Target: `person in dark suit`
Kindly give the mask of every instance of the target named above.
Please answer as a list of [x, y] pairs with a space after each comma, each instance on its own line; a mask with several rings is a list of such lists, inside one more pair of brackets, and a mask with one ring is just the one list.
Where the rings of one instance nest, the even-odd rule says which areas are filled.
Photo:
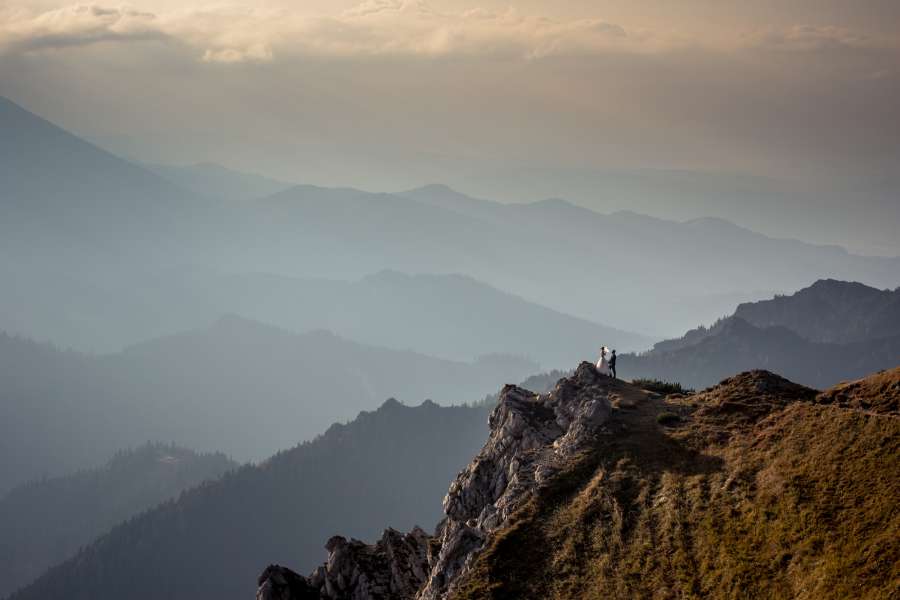
[[608, 364], [611, 374], [613, 378], [617, 378], [616, 373], [616, 351], [614, 348], [609, 359]]

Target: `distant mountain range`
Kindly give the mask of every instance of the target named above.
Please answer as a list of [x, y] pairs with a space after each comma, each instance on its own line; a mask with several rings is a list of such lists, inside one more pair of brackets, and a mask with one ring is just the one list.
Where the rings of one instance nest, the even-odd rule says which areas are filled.
[[627, 377], [651, 377], [674, 381], [696, 388], [706, 387], [737, 371], [760, 368], [776, 371], [806, 385], [821, 388], [900, 364], [900, 290], [878, 290], [858, 283], [823, 280], [790, 296], [779, 296], [767, 301], [741, 304], [732, 316], [721, 320], [712, 326], [691, 330], [681, 338], [659, 342], [648, 353], [621, 356], [618, 362], [620, 375]]
[[103, 258], [113, 262], [127, 256], [156, 261], [171, 261], [175, 256], [194, 251], [196, 238], [205, 230], [209, 206], [199, 197], [145, 169], [99, 148], [0, 97], [0, 180], [4, 181], [0, 194], [0, 248], [4, 259], [21, 258], [21, 252], [30, 251], [33, 268], [46, 264], [66, 264], [68, 259]]
[[148, 439], [167, 440], [206, 451], [221, 450], [240, 460], [257, 460], [316, 435], [333, 422], [351, 419], [360, 411], [374, 408], [391, 396], [410, 404], [429, 399], [445, 404], [478, 401], [497, 388], [498, 382], [519, 381], [538, 370], [538, 364], [522, 359], [500, 355], [487, 356], [474, 363], [443, 360], [414, 353], [354, 343], [322, 331], [299, 335], [236, 317], [226, 317], [208, 327], [136, 345], [118, 354], [95, 357], [59, 351], [49, 346], [0, 335], [0, 492], [44, 474], [55, 476], [98, 463], [117, 449]]
[[[298, 185], [251, 202], [206, 197], [217, 189], [239, 189], [233, 173], [214, 168], [164, 176], [113, 156], [65, 132], [6, 100], [0, 104], [0, 122], [11, 134], [0, 140], [0, 173], [9, 184], [0, 192], [0, 276], [20, 290], [23, 303], [67, 296], [68, 288], [52, 285], [60, 275], [84, 279], [109, 292], [108, 304], [119, 305], [118, 297], [135, 293], [135, 278], [140, 289], [165, 286], [166, 280], [140, 280], [139, 275], [169, 268], [354, 280], [387, 269], [413, 273], [461, 273], [539, 304], [595, 322], [652, 335], [672, 335], [728, 312], [735, 304], [785, 290], [791, 291], [825, 277], [853, 280], [879, 287], [895, 287], [900, 280], [900, 259], [855, 256], [840, 248], [766, 237], [717, 218], [678, 223], [628, 212], [600, 214], [557, 199], [510, 206], [466, 197], [438, 185], [394, 194]], [[45, 279], [41, 293], [17, 282], [37, 273]], [[72, 317], [73, 329], [90, 330]], [[35, 320], [21, 322], [24, 333]]]
[[295, 185], [259, 175], [240, 172], [216, 164], [201, 163], [187, 166], [145, 165], [147, 169], [183, 188], [206, 198], [230, 202], [239, 202], [259, 199], [276, 193]]
[[78, 472], [64, 477], [38, 480], [18, 487], [0, 498], [0, 599], [32, 580], [49, 568], [69, 557], [113, 526], [168, 499], [177, 497], [181, 492], [206, 480], [216, 479], [237, 465], [221, 454], [199, 454], [177, 446], [158, 444], [146, 444], [138, 448], [119, 452], [102, 467]]
[[[511, 353], [528, 357], [546, 368], [562, 366], [594, 354], [602, 343], [625, 350], [645, 350], [656, 340], [562, 314], [461, 275], [410, 275], [388, 270], [353, 281], [317, 278], [296, 278], [254, 273], [220, 273], [204, 269], [155, 270], [124, 275], [106, 286], [97, 276], [62, 274], [49, 280], [44, 273], [21, 269], [16, 273], [17, 287], [0, 299], [0, 326], [34, 337], [109, 352], [138, 341], [197, 327], [216, 315], [237, 314], [294, 331], [327, 330], [356, 341], [466, 362], [486, 354]], [[60, 302], [58, 288], [66, 289], [65, 302]]]
[[[895, 472], [899, 369], [817, 393], [764, 370], [742, 373], [699, 395], [664, 397], [600, 375], [586, 362], [546, 393], [506, 385], [496, 405], [444, 408], [428, 402], [413, 408], [391, 401], [345, 425], [336, 425], [315, 440], [182, 494], [179, 499], [125, 522], [13, 595], [8, 600], [235, 599], [252, 597], [258, 573], [268, 561], [307, 571], [321, 565], [308, 580], [280, 566], [263, 570], [259, 599], [303, 600], [315, 583], [324, 599], [377, 598], [387, 588], [396, 599], [435, 598], [447, 590], [455, 597], [547, 597], [557, 588], [563, 598], [580, 598], [585, 588], [602, 590], [615, 597], [645, 596], [661, 589], [725, 598], [736, 588], [743, 595], [786, 594], [800, 584], [829, 599], [863, 591], [864, 596], [881, 597], [892, 587], [891, 560], [868, 562], [866, 557], [896, 555], [898, 519], [892, 505], [896, 485], [885, 473]], [[445, 517], [431, 535], [439, 499], [456, 473], [444, 502]], [[375, 540], [382, 527], [389, 527], [376, 546], [351, 539]], [[548, 390], [546, 378], [539, 376], [536, 389]], [[777, 545], [760, 543], [760, 530]], [[646, 541], [662, 531], [658, 545]]]
[[771, 300], [741, 304], [733, 315], [759, 327], [784, 326], [811, 341], [842, 344], [896, 336], [900, 335], [900, 287], [893, 290], [879, 290], [859, 283], [830, 280], [822, 280], [790, 296], [778, 296]]
[[[24, 600], [32, 598], [78, 600], [157, 600], [161, 598], [212, 600], [252, 598], [261, 556], [311, 568], [321, 560], [323, 542], [334, 532], [370, 540], [387, 524], [399, 528], [433, 524], [440, 516], [439, 504], [448, 482], [479, 448], [486, 435], [489, 406], [444, 408], [429, 402], [412, 408], [391, 400], [373, 412], [364, 412], [349, 424], [332, 426], [323, 436], [276, 455], [258, 466], [246, 466], [213, 483], [204, 484], [155, 509], [126, 521], [9, 599]], [[265, 428], [255, 428], [255, 435], [267, 435]]]

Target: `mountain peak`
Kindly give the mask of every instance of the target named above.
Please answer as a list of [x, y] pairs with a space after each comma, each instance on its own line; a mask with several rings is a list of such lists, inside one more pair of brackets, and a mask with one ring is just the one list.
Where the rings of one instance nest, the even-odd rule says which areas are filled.
[[838, 290], [842, 290], [858, 292], [875, 292], [882, 291], [875, 288], [871, 287], [859, 282], [834, 279], [832, 278], [818, 279], [817, 281], [797, 293], [811, 292], [826, 293], [830, 293]]
[[[771, 571], [807, 573], [808, 585], [821, 585], [823, 558], [839, 548], [799, 549], [795, 527], [816, 529], [823, 521], [799, 518], [796, 497], [803, 490], [803, 513], [841, 516], [826, 522], [858, 532], [854, 536], [827, 538], [846, 552], [866, 556], [880, 543], [881, 528], [858, 529], [869, 516], [856, 508], [871, 486], [885, 494], [884, 474], [897, 459], [881, 445], [898, 431], [896, 419], [886, 418], [876, 427], [859, 418], [861, 406], [823, 407], [843, 394], [856, 398], [888, 384], [900, 390], [900, 369], [875, 376], [823, 397], [772, 372], [757, 369], [736, 375], [697, 395], [661, 397], [600, 374], [590, 363], [583, 363], [549, 392], [541, 395], [514, 385], [505, 385], [490, 418], [490, 436], [481, 451], [451, 484], [443, 504], [446, 517], [432, 537], [417, 527], [405, 535], [390, 529], [373, 545], [335, 536], [328, 543], [329, 560], [308, 578], [282, 567], [269, 566], [260, 577], [258, 600], [342, 599], [346, 598], [416, 600], [472, 599], [488, 597], [549, 597], [548, 588], [557, 584], [565, 589], [631, 590], [642, 597], [664, 585], [654, 578], [660, 560], [676, 562], [689, 579], [668, 584], [667, 591], [677, 595], [686, 589], [705, 590], [690, 577], [709, 579], [712, 591], [736, 569], [744, 573], [747, 559], [769, 567], [757, 577], [741, 577], [742, 595], [755, 596], [772, 585]], [[838, 446], [841, 489], [856, 500], [834, 505], [834, 489], [819, 490], [815, 481], [836, 481], [831, 461], [816, 457]], [[773, 563], [769, 545], [746, 533], [760, 528], [759, 517], [790, 528], [773, 530], [782, 559]], [[629, 588], [620, 582], [620, 572], [635, 556], [643, 556], [651, 567]], [[866, 589], [883, 591], [892, 581], [889, 564], [863, 583], [853, 572], [845, 575]], [[692, 536], [691, 552], [702, 554], [707, 568], [695, 575], [697, 563], [685, 551], [676, 532]], [[713, 494], [685, 493], [699, 482]], [[706, 560], [737, 547], [735, 558]], [[666, 531], [657, 544], [647, 544], [652, 532]], [[885, 526], [895, 532], [898, 519], [886, 516]], [[709, 527], [711, 510], [718, 525]], [[579, 548], [571, 548], [573, 538], [581, 540]]]
[[461, 193], [445, 184], [439, 183], [430, 183], [407, 191], [410, 192], [421, 192], [442, 193], [447, 194], [462, 195]]
[[568, 209], [566, 210], [576, 209], [587, 210], [563, 198], [557, 197], [550, 197], [530, 203], [530, 206], [536, 207], [547, 208]]
[[718, 217], [700, 217], [684, 221], [684, 225], [698, 227], [712, 228], [722, 230], [733, 230], [750, 231], [726, 219]]
[[[511, 384], [505, 386], [489, 419], [490, 435], [480, 453], [452, 483], [442, 506], [447, 517], [434, 539], [417, 528], [405, 536], [389, 529], [375, 546], [333, 537], [328, 544], [329, 560], [306, 579], [283, 567], [271, 566], [260, 576], [259, 600], [314, 598], [377, 598], [383, 589], [391, 589], [395, 598], [434, 600], [445, 597], [454, 578], [467, 572], [472, 559], [479, 553], [490, 534], [505, 525], [512, 514], [528, 500], [534, 491], [561, 471], [602, 433], [612, 411], [611, 399], [627, 397], [634, 403], [646, 398], [647, 393], [621, 381], [601, 375], [592, 364], [586, 362], [579, 365], [571, 376], [560, 380], [552, 391], [541, 395]], [[438, 548], [436, 555], [429, 548]]]

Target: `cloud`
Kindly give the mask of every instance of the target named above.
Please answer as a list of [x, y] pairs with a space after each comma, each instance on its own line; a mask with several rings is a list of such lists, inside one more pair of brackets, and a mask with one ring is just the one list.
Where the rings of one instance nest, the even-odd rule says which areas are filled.
[[0, 50], [26, 52], [88, 45], [108, 41], [119, 42], [166, 38], [165, 32], [159, 27], [155, 14], [124, 8], [108, 8], [95, 5], [74, 5], [34, 15], [17, 12], [0, 13]]
[[744, 40], [749, 46], [772, 50], [791, 51], [815, 51], [833, 49], [871, 48], [898, 48], [897, 40], [888, 39], [883, 37], [858, 32], [844, 27], [833, 26], [795, 25], [790, 27], [777, 29], [770, 28], [755, 32], [744, 36]]
[[336, 56], [383, 55], [437, 56], [500, 55], [532, 59], [570, 53], [590, 53], [608, 51], [651, 52], [661, 41], [643, 33], [629, 32], [618, 25], [598, 19], [556, 21], [544, 17], [521, 15], [514, 10], [497, 13], [477, 8], [458, 13], [438, 12], [421, 0], [369, 0], [334, 16], [304, 16], [287, 11], [237, 7], [208, 8], [153, 14], [123, 7], [113, 8], [97, 5], [76, 5], [36, 14], [23, 10], [0, 13], [0, 49], [6, 52], [31, 52], [108, 42], [126, 42], [168, 38], [196, 48], [199, 59], [209, 62], [271, 61], [279, 55], [307, 54]]
[[196, 7], [154, 14], [123, 7], [113, 8], [96, 4], [71, 6], [40, 13], [24, 10], [0, 12], [0, 52], [34, 52], [107, 42], [124, 43], [151, 40], [168, 40], [191, 47], [200, 61], [225, 63], [264, 62], [297, 55], [331, 56], [500, 57], [529, 60], [561, 56], [587, 56], [613, 53], [652, 54], [688, 48], [716, 51], [752, 48], [786, 51], [816, 51], [829, 49], [896, 46], [895, 40], [883, 40], [836, 26], [799, 26], [758, 31], [732, 36], [710, 33], [707, 39], [673, 33], [630, 29], [600, 18], [558, 20], [542, 16], [527, 15], [513, 9], [497, 12], [478, 7], [460, 12], [441, 12], [423, 0], [366, 0], [355, 7], [330, 16], [303, 15], [294, 11], [238, 6]]

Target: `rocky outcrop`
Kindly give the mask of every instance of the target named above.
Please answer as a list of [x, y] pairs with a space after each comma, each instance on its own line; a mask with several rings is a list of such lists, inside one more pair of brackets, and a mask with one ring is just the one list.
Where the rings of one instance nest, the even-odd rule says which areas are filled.
[[565, 462], [592, 441], [612, 412], [609, 395], [613, 380], [599, 374], [591, 363], [582, 363], [572, 377], [561, 380], [551, 392], [541, 395], [513, 386], [506, 386], [501, 393], [498, 405], [490, 417], [491, 436], [480, 453], [451, 485], [443, 505], [447, 517], [439, 528], [434, 546], [440, 549], [432, 560], [431, 575], [418, 596], [419, 600], [435, 600], [445, 597], [452, 588], [454, 581], [468, 569], [490, 533], [503, 526], [509, 517], [530, 495], [535, 489], [551, 478]]
[[306, 578], [287, 568], [279, 565], [274, 564], [268, 566], [258, 578], [258, 589], [255, 600], [320, 600], [319, 590], [311, 586]]
[[257, 600], [389, 600], [413, 598], [425, 581], [428, 571], [428, 552], [429, 536], [419, 528], [414, 528], [412, 532], [404, 534], [388, 528], [376, 544], [370, 545], [355, 539], [348, 540], [339, 536], [332, 537], [326, 545], [329, 560], [309, 577], [303, 577], [286, 568], [275, 565], [269, 566], [260, 577]]
[[505, 386], [490, 417], [490, 436], [482, 450], [451, 484], [443, 503], [446, 516], [432, 538], [417, 528], [405, 535], [389, 529], [375, 546], [335, 536], [327, 543], [328, 561], [308, 577], [302, 577], [283, 567], [271, 566], [260, 576], [258, 600], [299, 600], [312, 597], [335, 600], [436, 600], [446, 598], [453, 588], [454, 582], [469, 569], [491, 533], [502, 527], [513, 512], [567, 463], [595, 440], [611, 414], [610, 396], [624, 384], [599, 374], [591, 363], [582, 363], [570, 378], [561, 379], [550, 393], [539, 394], [511, 385]]

